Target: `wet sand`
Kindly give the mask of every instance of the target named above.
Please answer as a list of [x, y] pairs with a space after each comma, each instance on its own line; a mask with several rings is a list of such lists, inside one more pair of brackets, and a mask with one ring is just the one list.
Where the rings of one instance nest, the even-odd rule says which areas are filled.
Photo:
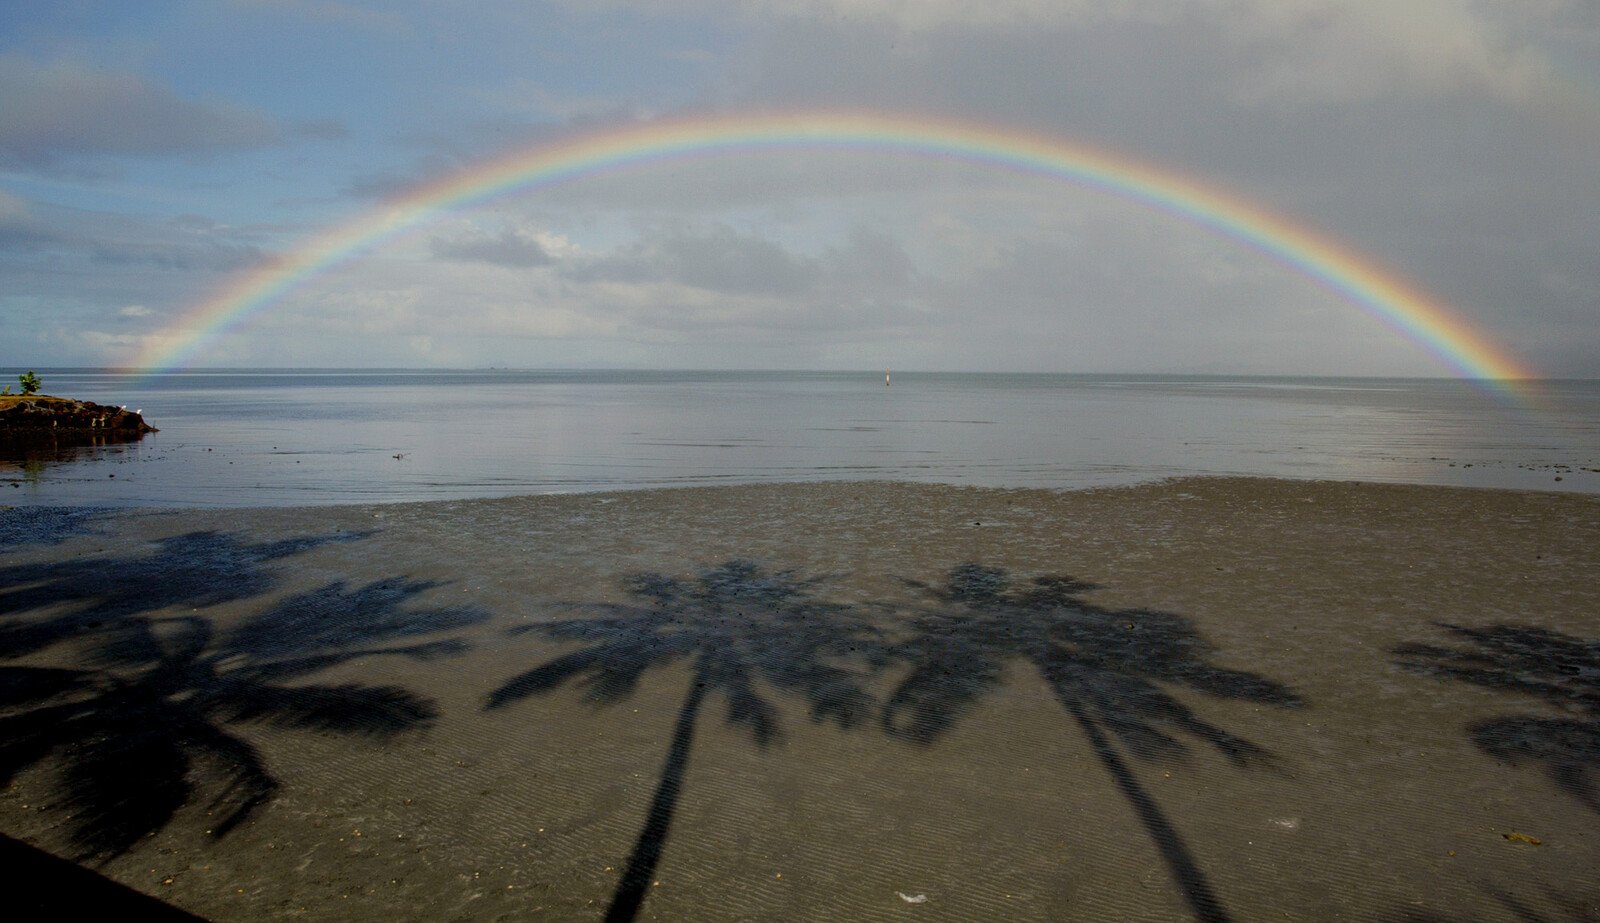
[[1414, 486], [1217, 478], [1070, 493], [885, 484], [777, 485], [340, 508], [96, 513], [0, 509], [0, 833], [210, 919], [490, 920], [594, 918], [684, 919], [1589, 920], [1600, 909], [1600, 498]]

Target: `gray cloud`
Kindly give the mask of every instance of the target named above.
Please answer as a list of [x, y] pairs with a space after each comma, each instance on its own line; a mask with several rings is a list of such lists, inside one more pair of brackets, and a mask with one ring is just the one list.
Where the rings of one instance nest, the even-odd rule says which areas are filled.
[[705, 231], [668, 234], [645, 238], [619, 252], [577, 263], [564, 274], [576, 282], [623, 282], [630, 283], [671, 282], [715, 292], [783, 296], [802, 294], [816, 284], [820, 269], [816, 261], [794, 256], [772, 242], [753, 235], [741, 234], [725, 224], [715, 224]]
[[497, 235], [493, 235], [474, 230], [451, 236], [438, 236], [431, 239], [430, 248], [434, 256], [446, 259], [479, 262], [506, 267], [521, 268], [543, 266], [553, 262], [552, 257], [535, 237], [508, 227]]
[[86, 241], [91, 259], [94, 263], [110, 265], [144, 264], [164, 269], [183, 270], [226, 271], [240, 269], [260, 262], [265, 255], [258, 247], [217, 240], [180, 240], [138, 241], [123, 239]]
[[322, 26], [343, 27], [384, 32], [409, 32], [410, 24], [404, 17], [388, 12], [381, 12], [356, 4], [324, 0], [231, 0], [232, 5], [244, 9], [304, 19]]
[[230, 104], [183, 99], [169, 89], [132, 74], [112, 73], [67, 60], [43, 64], [15, 54], [0, 55], [0, 163], [33, 168], [52, 166], [62, 160], [99, 155], [163, 155], [258, 147], [281, 141], [280, 129], [266, 116]]
[[614, 309], [620, 331], [634, 339], [670, 347], [682, 361], [729, 365], [729, 347], [761, 349], [767, 361], [792, 365], [819, 362], [833, 350], [888, 342], [916, 335], [930, 320], [923, 306], [923, 279], [900, 244], [889, 235], [858, 226], [844, 240], [814, 256], [796, 254], [755, 232], [740, 232], [725, 224], [706, 229], [653, 234], [563, 276], [569, 282], [596, 287], [571, 293], [591, 303], [622, 303], [625, 307]]
[[58, 262], [80, 262], [104, 265], [142, 265], [171, 270], [228, 271], [256, 263], [265, 256], [260, 247], [223, 228], [189, 215], [151, 224], [120, 216], [49, 206], [29, 206], [10, 196], [10, 205], [0, 200], [0, 241], [14, 258], [29, 255]]
[[[913, 0], [682, 0], [666, 8], [678, 14], [738, 22], [754, 31], [772, 29], [781, 43], [794, 32], [819, 27], [841, 32], [884, 35], [892, 42], [878, 64], [892, 71], [952, 33], [987, 39], [1035, 35], [1072, 35], [1183, 31], [1204, 23], [1219, 31], [1226, 86], [1244, 101], [1294, 106], [1317, 102], [1341, 103], [1384, 96], [1449, 93], [1464, 89], [1525, 100], [1556, 82], [1554, 60], [1541, 40], [1555, 34], [1589, 36], [1593, 27], [1593, 6], [1564, 0], [1307, 0], [985, 0]], [[661, 15], [664, 5], [646, 0], [566, 0], [573, 7], [627, 9], [642, 15]], [[994, 61], [997, 71], [1015, 71], [1010, 61]]]
[[[0, 312], [22, 320], [29, 330], [70, 329], [76, 324], [107, 324], [134, 334], [157, 327], [172, 309], [192, 302], [214, 288], [227, 273], [257, 264], [268, 255], [256, 230], [227, 227], [193, 214], [150, 222], [112, 213], [69, 208], [30, 201], [0, 192]], [[88, 343], [40, 342], [61, 360], [97, 362]]]
[[[1600, 269], [1592, 248], [1600, 206], [1600, 106], [1593, 93], [1558, 79], [1550, 60], [1592, 60], [1600, 45], [1596, 7], [1558, 3], [1370, 4], [1290, 0], [1280, 3], [1235, 3], [1239, 18], [1173, 3], [1160, 15], [1139, 15], [1138, 5], [1108, 4], [1123, 14], [1038, 16], [1023, 27], [926, 15], [914, 24], [884, 14], [855, 20], [808, 15], [773, 22], [764, 45], [749, 52], [721, 93], [727, 107], [864, 107], [955, 116], [1028, 128], [1135, 155], [1336, 239], [1451, 305], [1497, 340], [1510, 344], [1550, 374], [1600, 374], [1600, 327], [1556, 321], [1593, 313]], [[1591, 358], [1575, 362], [1574, 340], [1585, 343]], [[1176, 289], [1174, 304], [1197, 294]]]
[[[1600, 5], [1571, 0], [859, 0], [564, 0], [571, 9], [543, 19], [524, 4], [495, 3], [449, 47], [440, 46], [434, 80], [388, 86], [394, 113], [326, 107], [284, 121], [284, 142], [328, 142], [272, 176], [306, 198], [277, 197], [275, 220], [320, 222], [349, 203], [328, 203], [338, 172], [366, 171], [342, 190], [357, 199], [384, 198], [512, 149], [675, 113], [856, 108], [994, 123], [1128, 155], [1331, 238], [1451, 306], [1551, 374], [1600, 375], [1600, 224], [1600, 106], [1586, 82], [1600, 87]], [[1271, 258], [1162, 209], [969, 165], [850, 151], [736, 150], [725, 156], [669, 159], [497, 198], [423, 235], [395, 239], [284, 298], [285, 325], [253, 328], [263, 358], [315, 323], [340, 327], [351, 349], [376, 349], [379, 336], [453, 342], [459, 360], [574, 361], [728, 365], [728, 361], [872, 366], [891, 354], [896, 367], [1440, 373], [1412, 344]], [[295, 232], [256, 235], [198, 220], [151, 221], [0, 202], [0, 317], [48, 318], [58, 302], [116, 317], [132, 333]], [[278, 133], [259, 116], [135, 78], [0, 54], [0, 86], [45, 101], [18, 106], [16, 92], [0, 92], [0, 164], [49, 164], [58, 172], [101, 167], [88, 154], [173, 153], [244, 145]], [[244, 0], [252, 27], [295, 20], [338, 24], [362, 75], [453, 14], [438, 5], [393, 6], [414, 31], [387, 29], [358, 4], [315, 0]], [[624, 71], [588, 60], [600, 34], [643, 61], [692, 44], [694, 68]], [[180, 208], [200, 209], [154, 167], [119, 195], [173, 194]], [[258, 194], [245, 162], [226, 177], [196, 171], [213, 188], [237, 180], [239, 215]], [[115, 113], [97, 128], [95, 105], [150, 111], [148, 132]], [[326, 343], [303, 355], [338, 358]], [[157, 315], [116, 314], [133, 304]]]
[[[855, 228], [813, 254], [792, 252], [763, 232], [732, 224], [659, 227], [596, 257], [585, 258], [557, 235], [538, 235], [559, 262], [557, 273], [490, 273], [458, 260], [415, 260], [399, 253], [346, 267], [336, 287], [305, 286], [291, 295], [282, 312], [261, 318], [262, 330], [314, 330], [329, 336], [422, 337], [463, 350], [486, 350], [502, 356], [517, 343], [518, 354], [564, 364], [592, 355], [597, 361], [727, 366], [769, 363], [789, 367], [821, 363], [830, 351], [861, 348], [881, 354], [883, 342], [912, 339], [928, 324], [921, 291], [926, 283], [892, 235], [866, 228]], [[729, 277], [731, 259], [752, 257], [772, 276], [760, 277], [750, 266]], [[797, 280], [796, 266], [809, 275]]]
[[400, 193], [419, 184], [422, 176], [393, 172], [358, 175], [348, 179], [339, 191], [342, 195], [352, 198], [366, 200], [381, 200]]
[[919, 283], [919, 273], [914, 262], [897, 239], [886, 233], [857, 225], [852, 229], [846, 245], [831, 249], [824, 260], [827, 277], [833, 287], [861, 290], [899, 292]]
[[459, 152], [450, 154], [435, 153], [418, 159], [407, 168], [386, 170], [379, 172], [361, 173], [346, 180], [340, 192], [350, 198], [381, 200], [404, 193], [429, 180], [461, 170], [472, 161]]
[[931, 340], [939, 345], [928, 360], [946, 368], [1002, 368], [1020, 370], [1231, 372], [1254, 374], [1377, 374], [1442, 372], [1384, 326], [1294, 271], [1226, 240], [1152, 216], [1130, 215], [1126, 209], [1090, 208], [1079, 220], [1063, 223], [1048, 221], [1002, 237], [968, 241], [970, 257], [953, 259], [926, 295]]
[[301, 137], [316, 140], [340, 140], [348, 137], [349, 131], [343, 123], [337, 120], [327, 119], [304, 121], [296, 127], [296, 134]]

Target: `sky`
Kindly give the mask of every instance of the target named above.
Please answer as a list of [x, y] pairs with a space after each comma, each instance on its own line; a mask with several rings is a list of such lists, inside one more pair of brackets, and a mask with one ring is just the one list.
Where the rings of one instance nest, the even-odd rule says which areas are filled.
[[[1134, 159], [1316, 232], [1435, 300], [1529, 370], [1552, 377], [1600, 377], [1600, 3], [1587, 0], [992, 0], [240, 0], [110, 2], [12, 0], [0, 6], [0, 363], [16, 367], [132, 366], [194, 337], [190, 311], [331, 228], [359, 219], [409, 190], [507, 154], [622, 127], [688, 118], [844, 110], [983, 123]], [[853, 369], [1427, 376], [1451, 373], [1435, 354], [1279, 258], [1123, 194], [937, 158], [795, 148], [759, 154], [684, 158], [519, 190], [432, 213], [414, 227], [298, 281], [183, 361], [193, 367], [518, 367]]]

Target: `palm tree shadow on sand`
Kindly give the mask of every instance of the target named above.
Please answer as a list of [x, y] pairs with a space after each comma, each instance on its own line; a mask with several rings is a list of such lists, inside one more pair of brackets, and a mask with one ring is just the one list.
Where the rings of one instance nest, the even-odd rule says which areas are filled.
[[440, 657], [466, 649], [463, 641], [436, 635], [486, 620], [487, 613], [465, 607], [407, 608], [404, 603], [437, 585], [425, 581], [387, 580], [352, 589], [339, 582], [288, 599], [225, 630], [201, 616], [124, 618], [81, 639], [93, 645], [86, 667], [73, 669], [14, 666], [0, 668], [0, 786], [8, 785], [22, 770], [37, 766], [58, 767], [63, 795], [59, 809], [70, 813], [69, 832], [81, 859], [111, 859], [166, 825], [202, 785], [211, 790], [212, 836], [223, 837], [273, 796], [279, 785], [254, 745], [228, 727], [257, 724], [385, 740], [430, 723], [438, 713], [432, 701], [395, 686], [303, 682], [308, 676], [331, 666], [373, 656]]
[[570, 682], [581, 683], [589, 700], [604, 706], [631, 697], [646, 671], [684, 660], [693, 676], [676, 719], [669, 748], [648, 813], [607, 914], [607, 920], [631, 920], [637, 915], [666, 845], [688, 767], [695, 728], [707, 697], [719, 693], [727, 702], [727, 722], [747, 730], [756, 746], [766, 748], [782, 736], [777, 710], [761, 688], [806, 701], [813, 719], [852, 729], [870, 716], [876, 705], [864, 688], [866, 670], [883, 664], [880, 637], [865, 617], [848, 607], [820, 600], [812, 594], [818, 580], [799, 580], [792, 571], [769, 571], [750, 561], [733, 560], [701, 573], [692, 582], [652, 572], [631, 577], [627, 588], [640, 604], [601, 604], [582, 607], [589, 615], [515, 629], [585, 646], [513, 678], [489, 695], [486, 709], [498, 709], [529, 696], [547, 694]]
[[954, 567], [942, 587], [906, 580], [935, 601], [912, 616], [910, 637], [899, 649], [911, 668], [885, 704], [881, 721], [891, 735], [925, 745], [940, 738], [985, 695], [999, 688], [1007, 662], [1019, 660], [1034, 666], [1087, 739], [1096, 756], [1135, 811], [1197, 919], [1228, 920], [1226, 909], [1181, 835], [1137, 777], [1121, 750], [1141, 760], [1172, 759], [1186, 753], [1185, 735], [1210, 746], [1238, 766], [1271, 766], [1274, 758], [1267, 751], [1201, 718], [1164, 688], [1178, 686], [1213, 696], [1285, 707], [1302, 704], [1291, 690], [1271, 680], [1207, 663], [1212, 650], [1187, 619], [1174, 614], [1145, 610], [1106, 610], [1078, 598], [1094, 585], [1063, 576], [1041, 576], [1027, 586], [1015, 586], [1004, 570], [970, 563]]
[[277, 587], [282, 575], [274, 563], [328, 544], [361, 541], [371, 533], [349, 532], [307, 536], [257, 543], [224, 532], [195, 532], [164, 538], [147, 546], [146, 552], [106, 557], [94, 556], [0, 567], [0, 658], [20, 657], [67, 639], [116, 627], [124, 620], [171, 608], [189, 610], [246, 600]]
[[1537, 626], [1499, 625], [1480, 629], [1440, 622], [1439, 627], [1467, 646], [1455, 647], [1411, 643], [1394, 649], [1400, 666], [1411, 673], [1464, 682], [1490, 689], [1521, 694], [1542, 701], [1559, 715], [1519, 715], [1477, 722], [1469, 728], [1474, 743], [1486, 754], [1514, 765], [1530, 762], [1542, 764], [1555, 784], [1593, 811], [1600, 814], [1600, 640], [1586, 640]]

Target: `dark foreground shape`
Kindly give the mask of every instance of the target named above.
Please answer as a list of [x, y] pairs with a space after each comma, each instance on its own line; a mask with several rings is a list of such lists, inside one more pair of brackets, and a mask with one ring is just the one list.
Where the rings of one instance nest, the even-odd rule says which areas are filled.
[[138, 411], [129, 411], [124, 408], [44, 395], [6, 396], [0, 399], [0, 439], [33, 434], [66, 431], [93, 433], [117, 433], [135, 436], [156, 430], [146, 423]]
[[1269, 679], [1211, 663], [1212, 649], [1186, 617], [1152, 610], [1108, 610], [1080, 598], [1095, 585], [1064, 575], [1039, 576], [1030, 584], [1017, 584], [1003, 568], [967, 563], [953, 567], [944, 586], [905, 581], [930, 596], [934, 604], [913, 613], [912, 636], [901, 652], [912, 668], [887, 701], [881, 721], [889, 734], [926, 746], [944, 734], [984, 695], [999, 687], [1007, 661], [1019, 660], [1033, 665], [1086, 737], [1099, 760], [1137, 815], [1197, 921], [1224, 923], [1233, 919], [1182, 835], [1119, 751], [1146, 762], [1179, 758], [1186, 750], [1185, 735], [1211, 746], [1236, 766], [1272, 768], [1275, 759], [1270, 752], [1205, 720], [1168, 690], [1179, 687], [1214, 697], [1285, 707], [1302, 705], [1298, 694]]
[[564, 655], [515, 677], [490, 694], [485, 708], [495, 710], [532, 695], [546, 694], [571, 681], [586, 684], [589, 698], [601, 706], [631, 697], [646, 671], [692, 657], [692, 683], [677, 716], [668, 753], [646, 818], [605, 917], [607, 923], [628, 923], [638, 916], [667, 846], [686, 776], [696, 727], [708, 694], [721, 694], [728, 704], [727, 723], [747, 728], [756, 746], [764, 748], [782, 738], [777, 709], [769, 694], [804, 698], [815, 721], [831, 721], [844, 730], [860, 725], [874, 704], [863, 686], [864, 673], [849, 661], [870, 660], [877, 636], [862, 614], [814, 596], [817, 579], [800, 579], [793, 571], [772, 571], [747, 560], [731, 560], [688, 581], [657, 573], [635, 574], [628, 590], [644, 604], [601, 604], [586, 606], [590, 616], [543, 622], [513, 631], [588, 643], [589, 647]]
[[1546, 706], [1541, 711], [1476, 722], [1469, 729], [1474, 743], [1487, 755], [1514, 765], [1541, 764], [1554, 783], [1590, 810], [1600, 815], [1600, 639], [1577, 637], [1536, 625], [1500, 624], [1484, 627], [1437, 623], [1459, 645], [1455, 647], [1421, 643], [1402, 645], [1395, 650], [1400, 666], [1410, 672], [1468, 683], [1484, 688], [1526, 696]]
[[204, 923], [203, 918], [185, 912], [87, 869], [0, 833], [0, 900], [4, 901], [9, 919], [23, 921], [50, 919], [120, 919], [150, 921], [162, 923]]

